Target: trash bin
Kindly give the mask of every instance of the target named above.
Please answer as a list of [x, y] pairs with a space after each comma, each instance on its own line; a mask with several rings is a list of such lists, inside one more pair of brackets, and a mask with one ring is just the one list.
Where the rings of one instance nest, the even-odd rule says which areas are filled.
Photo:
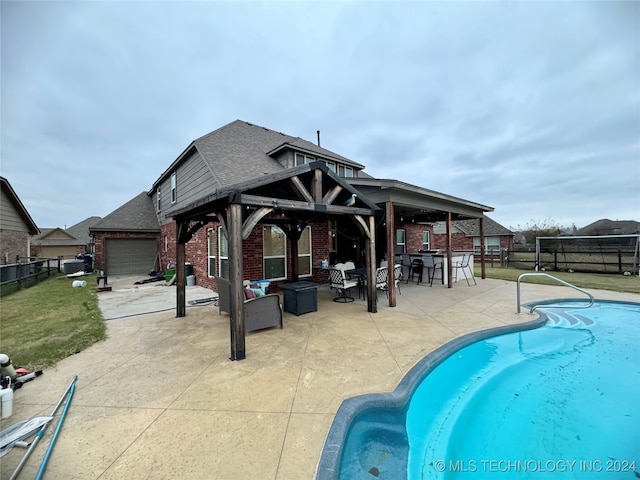
[[195, 286], [195, 276], [193, 275], [189, 275], [186, 277], [187, 285], [188, 286]]

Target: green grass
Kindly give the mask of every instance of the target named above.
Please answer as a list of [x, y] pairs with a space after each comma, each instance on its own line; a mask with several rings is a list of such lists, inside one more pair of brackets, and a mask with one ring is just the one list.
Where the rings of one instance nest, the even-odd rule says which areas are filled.
[[[597, 289], [640, 294], [640, 279], [636, 276], [626, 276], [618, 274], [602, 274], [572, 273], [560, 271], [547, 271], [539, 273], [547, 273], [551, 275], [575, 286], [586, 290], [593, 289]], [[522, 273], [536, 273], [532, 270], [523, 270], [511, 267], [507, 268], [503, 268], [498, 266], [492, 267], [486, 266], [486, 277], [496, 279], [506, 280], [515, 282]], [[532, 283], [561, 286], [560, 284], [544, 277], [527, 277], [522, 280], [523, 283]], [[480, 265], [476, 263], [475, 270], [476, 277], [480, 275]]]
[[60, 275], [43, 281], [35, 285], [0, 298], [0, 352], [9, 355], [15, 367], [25, 367], [32, 371], [38, 370], [53, 366], [61, 359], [78, 352], [97, 342], [106, 338], [106, 326], [98, 306], [98, 299], [95, 290], [95, 277], [87, 276], [80, 278], [88, 283], [85, 288], [72, 288], [72, 280]]

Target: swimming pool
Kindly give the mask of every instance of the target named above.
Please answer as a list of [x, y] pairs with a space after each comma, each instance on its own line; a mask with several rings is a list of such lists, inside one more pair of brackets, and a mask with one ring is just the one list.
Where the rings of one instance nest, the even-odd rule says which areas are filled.
[[640, 304], [599, 301], [590, 309], [578, 309], [569, 301], [560, 309], [539, 307], [540, 320], [523, 325], [490, 330], [461, 337], [428, 355], [410, 371], [393, 393], [358, 397], [344, 401], [329, 432], [317, 472], [317, 479], [387, 479], [520, 478], [545, 478], [550, 475], [562, 478], [634, 478], [640, 464]]

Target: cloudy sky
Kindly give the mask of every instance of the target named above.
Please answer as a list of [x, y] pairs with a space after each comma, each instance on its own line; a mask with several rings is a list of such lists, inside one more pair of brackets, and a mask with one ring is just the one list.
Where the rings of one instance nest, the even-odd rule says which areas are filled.
[[379, 178], [391, 178], [491, 206], [490, 217], [513, 230], [534, 223], [584, 226], [600, 218], [640, 220], [640, 1], [579, 2], [363, 2], [173, 2], [161, 1], [41, 2], [1, 0], [1, 175], [7, 178], [39, 227], [67, 227], [94, 215], [103, 217], [150, 186], [191, 141], [237, 118], [314, 142], [320, 129], [322, 146], [365, 165], [368, 173]]

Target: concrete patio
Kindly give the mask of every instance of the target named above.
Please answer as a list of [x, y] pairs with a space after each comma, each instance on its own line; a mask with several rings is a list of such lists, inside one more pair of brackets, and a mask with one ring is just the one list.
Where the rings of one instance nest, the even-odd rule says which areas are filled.
[[[115, 285], [113, 292], [100, 292], [101, 308], [109, 309], [108, 339], [64, 360], [15, 392], [12, 418], [2, 420], [2, 429], [35, 415], [49, 415], [74, 375], [79, 377], [71, 406], [48, 464], [45, 479], [113, 479], [312, 479], [329, 427], [342, 400], [355, 395], [393, 390], [406, 372], [430, 351], [462, 334], [491, 327], [527, 321], [538, 317], [516, 312], [516, 285], [510, 282], [478, 279], [478, 285], [468, 287], [464, 281], [449, 289], [441, 285], [402, 284], [397, 307], [389, 309], [384, 292], [379, 294], [378, 314], [369, 314], [362, 299], [346, 304], [331, 301], [335, 294], [323, 285], [318, 294], [319, 311], [299, 316], [285, 313], [284, 328], [250, 333], [246, 339], [246, 360], [230, 362], [229, 317], [210, 305], [187, 307], [187, 317], [175, 318], [175, 289], [151, 284], [139, 288], [137, 299], [159, 296], [148, 308], [157, 313], [140, 313], [131, 299], [118, 303], [130, 293]], [[567, 288], [524, 285], [522, 301], [580, 296]], [[56, 424], [50, 425], [19, 478], [35, 477]], [[1, 478], [9, 478], [26, 449], [14, 447], [1, 461]], [[597, 298], [640, 302], [640, 295], [591, 290]], [[202, 287], [187, 287], [187, 300], [214, 295]], [[121, 315], [112, 313], [120, 304]]]

